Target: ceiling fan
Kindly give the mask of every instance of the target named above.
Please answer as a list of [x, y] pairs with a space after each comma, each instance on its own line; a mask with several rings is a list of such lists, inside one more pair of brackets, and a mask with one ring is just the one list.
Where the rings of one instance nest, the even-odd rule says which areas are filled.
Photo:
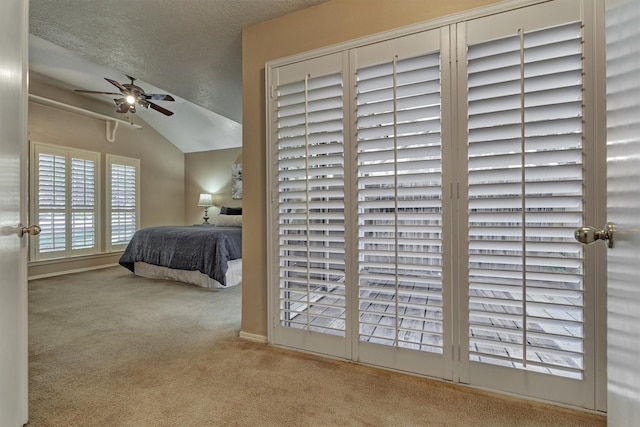
[[99, 91], [81, 90], [76, 89], [75, 91], [81, 93], [114, 95], [123, 96], [114, 100], [116, 107], [116, 112], [121, 113], [125, 113], [129, 112], [136, 113], [136, 104], [145, 108], [151, 108], [167, 116], [173, 115], [173, 112], [150, 101], [174, 101], [173, 96], [166, 94], [148, 94], [140, 87], [134, 84], [135, 78], [127, 75], [132, 83], [120, 83], [114, 80], [107, 78], [105, 80], [117, 87], [121, 93]]

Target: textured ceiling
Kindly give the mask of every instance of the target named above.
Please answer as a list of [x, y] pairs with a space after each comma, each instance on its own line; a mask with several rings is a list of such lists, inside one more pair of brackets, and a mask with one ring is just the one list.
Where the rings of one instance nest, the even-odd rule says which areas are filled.
[[[30, 0], [30, 33], [69, 51], [83, 59], [135, 77], [140, 80], [238, 123], [242, 116], [241, 31], [244, 27], [323, 2], [328, 0], [192, 0], [186, 1], [162, 0]], [[95, 85], [103, 85], [103, 75], [94, 76]], [[107, 90], [101, 86], [84, 88], [84, 89]], [[36, 63], [43, 62], [43, 58], [34, 58]], [[116, 80], [125, 80], [122, 76]]]

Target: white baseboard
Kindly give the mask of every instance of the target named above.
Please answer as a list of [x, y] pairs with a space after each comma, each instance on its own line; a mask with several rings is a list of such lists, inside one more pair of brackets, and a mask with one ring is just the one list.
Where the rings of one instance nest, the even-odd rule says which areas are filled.
[[269, 342], [266, 336], [248, 333], [243, 331], [240, 331], [239, 336], [240, 338], [245, 339], [249, 341], [251, 341], [265, 344]]
[[107, 268], [114, 267], [120, 265], [117, 263], [110, 263], [112, 264], [107, 264], [82, 268], [60, 271], [38, 275], [30, 276], [29, 275], [28, 280], [33, 280], [52, 277], [70, 274], [89, 271]]

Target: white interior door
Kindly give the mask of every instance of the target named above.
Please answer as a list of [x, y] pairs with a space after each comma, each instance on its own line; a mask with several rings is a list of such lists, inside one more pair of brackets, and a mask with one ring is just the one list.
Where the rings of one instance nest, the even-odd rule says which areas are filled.
[[[606, 20], [607, 84], [607, 221], [615, 224], [614, 247], [608, 251], [608, 422], [610, 426], [627, 426], [640, 419], [640, 370], [638, 366], [640, 350], [640, 230], [640, 28], [637, 23], [640, 18], [640, 3], [636, 0], [609, 0], [607, 4]], [[604, 224], [588, 224], [600, 227]]]
[[0, 425], [11, 427], [27, 423], [27, 337], [26, 258], [25, 244], [18, 236], [18, 225], [21, 219], [22, 181], [23, 148], [26, 144], [27, 114], [27, 85], [28, 1], [8, 0], [3, 2], [0, 18], [0, 170], [2, 174], [0, 181], [0, 388]]

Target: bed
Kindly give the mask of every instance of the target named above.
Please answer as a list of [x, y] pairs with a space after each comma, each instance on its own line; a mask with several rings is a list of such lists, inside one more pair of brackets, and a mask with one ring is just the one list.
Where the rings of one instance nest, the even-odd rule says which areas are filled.
[[203, 224], [190, 226], [157, 226], [140, 229], [134, 235], [119, 260], [119, 264], [140, 276], [178, 281], [209, 288], [226, 288], [240, 284], [242, 279], [242, 228], [237, 226], [226, 226]]

